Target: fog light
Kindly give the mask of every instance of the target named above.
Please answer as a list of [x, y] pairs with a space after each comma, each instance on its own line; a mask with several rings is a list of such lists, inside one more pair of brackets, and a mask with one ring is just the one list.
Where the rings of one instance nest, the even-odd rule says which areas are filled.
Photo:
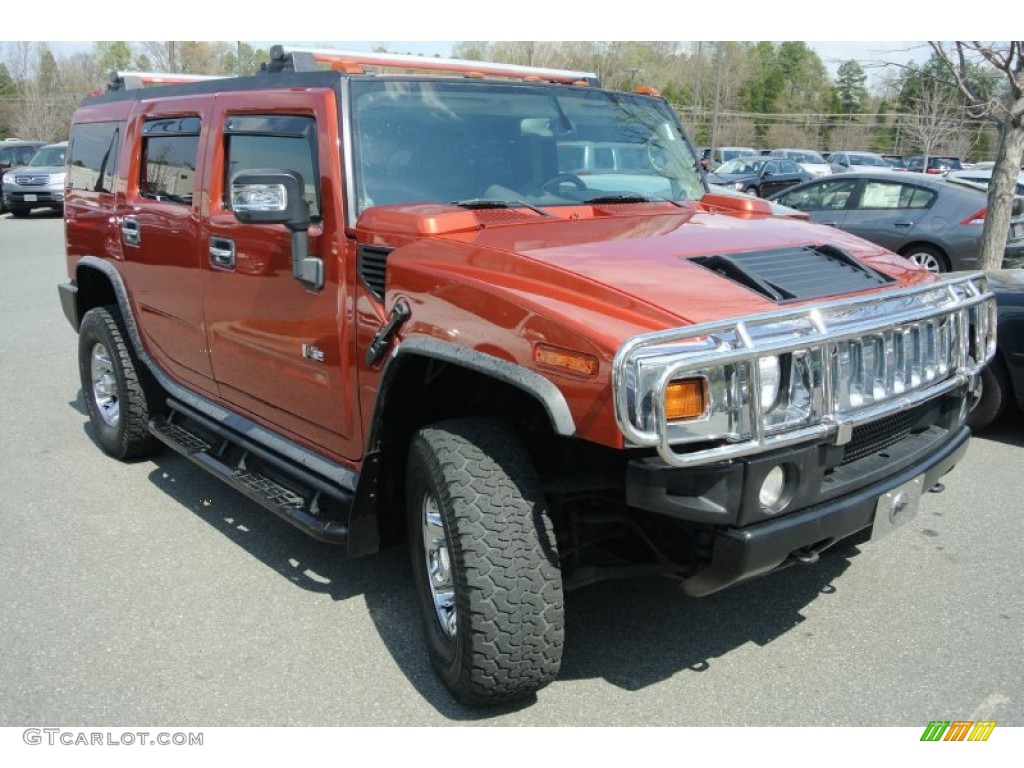
[[764, 512], [774, 513], [780, 510], [788, 501], [786, 497], [787, 483], [787, 472], [782, 465], [771, 468], [765, 477], [762, 483], [759, 494], [759, 503]]

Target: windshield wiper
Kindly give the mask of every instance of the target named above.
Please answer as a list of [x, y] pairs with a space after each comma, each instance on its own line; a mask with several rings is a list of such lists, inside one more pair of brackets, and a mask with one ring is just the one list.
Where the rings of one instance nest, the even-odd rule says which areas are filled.
[[620, 195], [612, 195], [600, 196], [584, 200], [584, 204], [602, 204], [625, 203], [666, 202], [681, 207], [679, 202], [671, 199], [658, 196], [649, 196], [638, 194], [624, 194]]
[[552, 214], [525, 201], [517, 200], [506, 200], [490, 198], [471, 198], [469, 199], [451, 201], [451, 204], [457, 206], [469, 209], [481, 209], [526, 208], [546, 217], [554, 217]]

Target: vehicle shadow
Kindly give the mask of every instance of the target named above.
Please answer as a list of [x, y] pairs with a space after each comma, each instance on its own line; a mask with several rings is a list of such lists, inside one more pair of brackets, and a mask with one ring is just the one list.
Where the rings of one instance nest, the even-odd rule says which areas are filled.
[[1024, 412], [1014, 404], [1011, 404], [998, 420], [984, 430], [978, 432], [974, 435], [975, 439], [991, 440], [1013, 446], [1024, 446]]
[[[794, 568], [700, 600], [683, 596], [672, 581], [658, 578], [598, 584], [566, 595], [567, 640], [560, 680], [600, 677], [625, 690], [639, 690], [683, 671], [698, 672], [708, 669], [713, 660], [750, 642], [765, 645], [804, 621], [800, 611], [823, 593], [834, 591], [832, 583], [848, 566], [850, 556], [858, 551], [850, 546], [825, 553], [813, 568]], [[404, 547], [396, 547], [370, 557], [348, 560], [340, 548], [318, 542], [261, 508], [177, 454], [165, 451], [150, 459], [155, 465], [148, 478], [156, 487], [295, 586], [342, 601], [361, 595], [384, 645], [414, 689], [443, 716], [453, 721], [482, 720], [531, 706], [536, 696], [502, 707], [468, 708], [455, 701], [433, 673], [427, 655], [411, 579], [411, 567]]]
[[859, 551], [854, 545], [840, 543], [811, 566], [796, 566], [697, 600], [683, 595], [675, 582], [664, 578], [614, 582], [589, 587], [571, 595], [567, 603], [567, 631], [570, 635], [565, 651], [560, 679], [586, 679], [599, 677], [625, 690], [635, 691], [671, 678], [679, 672], [696, 673], [708, 671], [715, 660], [750, 642], [763, 647], [793, 629], [806, 619], [800, 612], [819, 597], [837, 592], [834, 583]]

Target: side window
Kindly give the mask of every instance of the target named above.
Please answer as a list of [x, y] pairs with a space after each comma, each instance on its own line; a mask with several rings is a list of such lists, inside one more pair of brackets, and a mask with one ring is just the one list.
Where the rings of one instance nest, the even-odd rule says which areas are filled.
[[933, 191], [918, 187], [914, 187], [907, 185], [901, 198], [901, 207], [905, 207], [915, 209], [929, 208], [937, 197], [937, 193]]
[[143, 125], [142, 159], [139, 186], [140, 195], [153, 200], [191, 205], [194, 185], [198, 152], [200, 121], [197, 117], [149, 120]]
[[0, 150], [0, 167], [6, 167], [12, 165], [13, 155], [13, 151], [8, 149], [9, 150]]
[[224, 208], [230, 210], [230, 183], [233, 176], [244, 171], [258, 169], [281, 169], [295, 171], [301, 176], [305, 190], [305, 199], [309, 202], [311, 217], [317, 219], [321, 214], [320, 189], [316, 148], [316, 124], [312, 118], [301, 116], [258, 116], [246, 115], [227, 118], [225, 125], [225, 149]]
[[112, 192], [116, 172], [116, 168], [122, 125], [116, 122], [78, 124], [72, 128], [70, 145], [68, 151], [70, 156], [68, 183], [71, 188], [79, 190], [103, 192]]
[[835, 180], [812, 185], [792, 192], [780, 199], [781, 204], [803, 211], [816, 211], [839, 210], [844, 209], [858, 182], [854, 180]]
[[904, 184], [888, 182], [868, 182], [865, 186], [858, 207], [860, 209], [886, 209], [927, 208], [935, 198], [935, 193], [919, 187]]

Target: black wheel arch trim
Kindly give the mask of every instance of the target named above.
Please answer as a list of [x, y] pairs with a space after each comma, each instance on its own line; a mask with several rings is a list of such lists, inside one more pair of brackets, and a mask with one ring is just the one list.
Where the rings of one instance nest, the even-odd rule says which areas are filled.
[[[221, 406], [178, 383], [151, 358], [142, 341], [121, 274], [113, 264], [101, 258], [87, 255], [80, 258], [76, 265], [76, 277], [79, 270], [85, 268], [98, 270], [107, 277], [113, 289], [132, 344], [139, 357], [168, 394], [213, 420], [284, 456], [301, 467], [327, 478], [339, 486], [354, 492], [358, 485], [359, 474], [316, 453], [239, 414]], [[73, 312], [76, 320], [72, 325], [78, 329], [81, 296], [76, 288]], [[68, 291], [61, 285], [62, 304]], [[65, 304], [65, 314], [70, 311]]]
[[[392, 351], [382, 377], [381, 392], [385, 392], [395, 377], [402, 359], [409, 356], [426, 357], [450, 363], [482, 374], [523, 391], [539, 402], [547, 414], [553, 430], [559, 436], [572, 437], [576, 435], [576, 425], [562, 391], [550, 380], [535, 372], [516, 364], [473, 349], [427, 337], [413, 337], [402, 340]], [[387, 398], [378, 396], [374, 423], [375, 431], [380, 417], [380, 405]]]

